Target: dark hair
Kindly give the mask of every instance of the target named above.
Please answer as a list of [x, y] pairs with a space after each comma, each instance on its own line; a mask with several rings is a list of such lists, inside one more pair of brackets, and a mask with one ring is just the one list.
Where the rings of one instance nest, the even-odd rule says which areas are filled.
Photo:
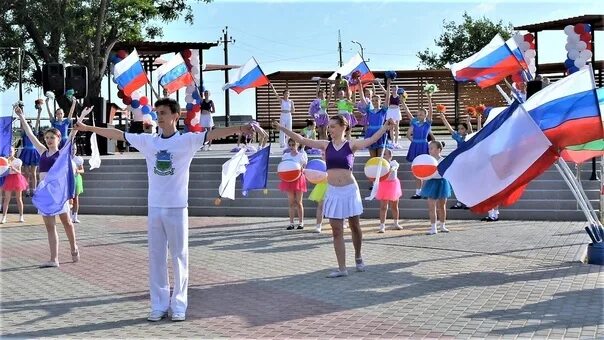
[[306, 122], [306, 126], [308, 127], [313, 125], [314, 121], [315, 120], [307, 119]]
[[58, 129], [54, 128], [48, 128], [48, 129], [44, 131], [44, 136], [49, 133], [51, 133], [58, 137], [60, 140], [61, 136], [61, 132]]
[[464, 129], [468, 130], [468, 124], [464, 122], [462, 122], [457, 125], [461, 125]]
[[289, 89], [284, 89], [282, 92], [282, 94], [285, 94], [287, 91], [289, 94]]
[[443, 144], [439, 141], [438, 141], [435, 140], [430, 142], [430, 145], [435, 145], [438, 149], [442, 151], [443, 147]]
[[348, 122], [348, 121], [344, 116], [340, 115], [335, 115], [331, 117], [330, 116], [330, 120], [334, 120], [337, 121], [338, 125], [342, 126], [346, 128], [346, 131], [350, 128]]
[[162, 106], [168, 106], [172, 114], [180, 114], [180, 106], [177, 101], [171, 98], [162, 98], [158, 99], [155, 103], [155, 107]]

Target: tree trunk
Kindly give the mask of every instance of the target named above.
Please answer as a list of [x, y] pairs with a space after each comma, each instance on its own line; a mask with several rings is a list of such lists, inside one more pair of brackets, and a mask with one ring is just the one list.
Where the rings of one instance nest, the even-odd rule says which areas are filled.
[[102, 77], [94, 77], [94, 75], [90, 75], [88, 85], [88, 96], [86, 97], [97, 97], [101, 96]]

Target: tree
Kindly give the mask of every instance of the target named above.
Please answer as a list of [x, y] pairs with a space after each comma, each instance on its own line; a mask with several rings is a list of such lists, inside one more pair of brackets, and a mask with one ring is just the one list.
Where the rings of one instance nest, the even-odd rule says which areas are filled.
[[[88, 68], [88, 96], [93, 97], [99, 96], [103, 77], [107, 71], [109, 54], [117, 41], [139, 41], [161, 37], [162, 33], [161, 25], [184, 17], [186, 22], [192, 24], [193, 20], [193, 11], [187, 0], [0, 0], [0, 46], [21, 48], [29, 57], [23, 58], [24, 83], [28, 89], [35, 84], [39, 84], [41, 74], [36, 74], [32, 58], [41, 63], [56, 62], [83, 65]], [[0, 77], [4, 80], [0, 85], [0, 91], [15, 85], [19, 79], [16, 52], [0, 48]], [[208, 3], [212, 0], [199, 0]]]
[[498, 32], [505, 41], [512, 36], [513, 27], [511, 23], [504, 25], [501, 21], [494, 23], [485, 17], [475, 20], [466, 13], [463, 13], [463, 23], [458, 24], [453, 21], [445, 22], [443, 19], [443, 28], [444, 32], [438, 38], [434, 40], [436, 45], [441, 49], [440, 55], [428, 48], [416, 54], [420, 61], [420, 65], [433, 69], [440, 69], [445, 68], [448, 63], [456, 63], [472, 55], [488, 44]]

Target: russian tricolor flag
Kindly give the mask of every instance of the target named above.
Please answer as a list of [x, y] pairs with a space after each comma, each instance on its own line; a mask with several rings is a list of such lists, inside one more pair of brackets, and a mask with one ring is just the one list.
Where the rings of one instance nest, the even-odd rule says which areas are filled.
[[[365, 83], [373, 81], [375, 77], [368, 67], [366, 63], [358, 53], [351, 58], [348, 62], [341, 67], [333, 74], [328, 78], [335, 81], [337, 74], [341, 74], [342, 76], [350, 81], [353, 73], [358, 71], [360, 74], [360, 79], [361, 83]], [[356, 87], [356, 84], [349, 87], [353, 88]]]
[[458, 63], [451, 65], [451, 69], [453, 76], [456, 81], [475, 81], [479, 87], [483, 88], [494, 85], [498, 83], [508, 76], [516, 73], [525, 71], [527, 67], [521, 52], [512, 38], [505, 42], [498, 33], [488, 45], [472, 56]]
[[228, 83], [223, 86], [223, 90], [231, 89], [232, 90], [239, 94], [245, 90], [250, 88], [254, 88], [269, 84], [269, 79], [265, 75], [257, 63], [253, 57], [245, 63], [238, 71], [235, 81]]
[[193, 83], [193, 79], [180, 53], [176, 53], [169, 61], [160, 66], [157, 70], [159, 84], [170, 94], [180, 89]]
[[114, 78], [116, 82], [122, 89], [126, 96], [131, 96], [132, 93], [147, 84], [148, 80], [147, 76], [139, 59], [136, 49], [134, 49], [128, 56], [114, 66]]

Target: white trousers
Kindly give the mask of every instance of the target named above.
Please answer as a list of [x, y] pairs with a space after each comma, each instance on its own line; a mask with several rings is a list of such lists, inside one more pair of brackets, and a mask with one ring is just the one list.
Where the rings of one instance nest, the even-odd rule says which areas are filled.
[[[167, 208], [149, 207], [148, 216], [148, 241], [149, 263], [149, 280], [151, 304], [151, 311], [167, 311], [170, 306], [173, 313], [185, 313], [187, 308], [188, 270], [188, 208]], [[171, 254], [173, 267], [174, 280], [172, 297], [170, 297], [170, 286], [167, 262], [169, 249]]]
[[[292, 117], [291, 113], [287, 112], [288, 113], [282, 112], [280, 118], [280, 124], [285, 127], [291, 130], [292, 128]], [[284, 132], [280, 131], [279, 140], [281, 148], [287, 145], [286, 140], [287, 140], [287, 136]]]

